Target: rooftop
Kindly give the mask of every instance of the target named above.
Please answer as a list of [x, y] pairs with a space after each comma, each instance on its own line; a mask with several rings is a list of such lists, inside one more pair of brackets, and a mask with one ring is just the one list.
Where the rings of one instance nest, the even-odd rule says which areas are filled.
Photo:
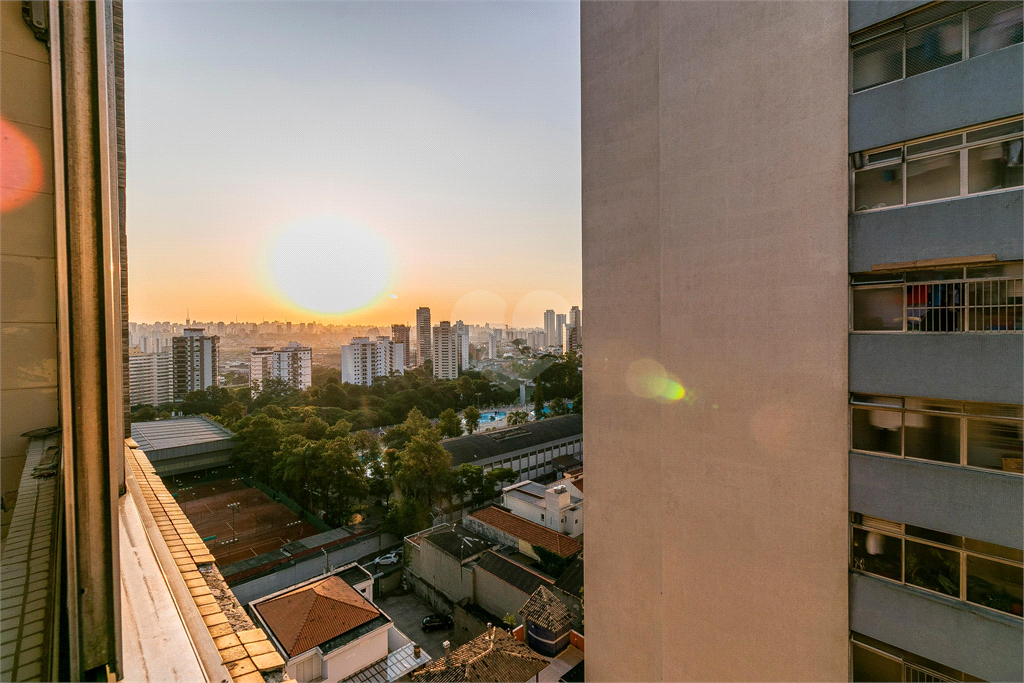
[[233, 432], [212, 420], [203, 416], [184, 417], [146, 422], [133, 422], [131, 426], [132, 438], [145, 453], [152, 459], [152, 452], [211, 443], [230, 441], [233, 436]]
[[428, 542], [450, 555], [462, 559], [470, 558], [492, 547], [494, 543], [475, 534], [460, 526], [455, 526], [422, 535], [420, 539]]
[[486, 681], [498, 683], [524, 682], [532, 679], [549, 665], [549, 660], [538, 654], [503, 630], [494, 627], [458, 648], [426, 665], [411, 675], [413, 681], [436, 682], [465, 681], [469, 682]]
[[574, 617], [560, 600], [550, 590], [540, 585], [518, 612], [523, 618], [537, 624], [551, 633], [558, 633], [564, 630], [574, 621]]
[[470, 516], [481, 522], [529, 543], [534, 546], [542, 547], [562, 557], [568, 557], [582, 550], [583, 546], [579, 541], [570, 537], [501, 509], [495, 506], [473, 512]]
[[570, 414], [527, 423], [522, 425], [496, 431], [469, 435], [442, 441], [442, 446], [452, 455], [452, 466], [474, 462], [478, 460], [495, 457], [559, 440], [582, 436], [582, 415]]
[[582, 554], [575, 558], [573, 562], [562, 573], [554, 583], [555, 587], [567, 593], [579, 598], [583, 598], [584, 576], [584, 560]]
[[484, 570], [527, 595], [531, 595], [541, 586], [549, 586], [553, 585], [551, 580], [507, 558], [492, 551], [487, 551], [478, 559], [477, 570]]
[[432, 660], [425, 650], [421, 648], [419, 658], [415, 658], [415, 643], [410, 642], [390, 653], [384, 658], [359, 671], [344, 679], [342, 683], [388, 683], [399, 679], [411, 670]]
[[260, 615], [289, 657], [293, 657], [310, 649], [327, 643], [379, 618], [383, 619], [381, 625], [391, 622], [376, 608], [337, 574], [253, 603], [253, 607]]

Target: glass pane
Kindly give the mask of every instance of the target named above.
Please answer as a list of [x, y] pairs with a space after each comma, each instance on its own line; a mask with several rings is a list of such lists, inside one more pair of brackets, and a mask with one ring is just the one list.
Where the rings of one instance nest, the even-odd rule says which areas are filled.
[[902, 78], [903, 62], [902, 50], [903, 44], [903, 36], [900, 34], [888, 37], [853, 50], [852, 67], [853, 74], [852, 78], [854, 92]]
[[906, 280], [909, 282], [921, 282], [951, 280], [963, 279], [964, 275], [964, 271], [963, 267], [954, 267], [956, 268], [934, 269], [925, 269], [906, 271]]
[[864, 404], [881, 405], [899, 408], [903, 408], [903, 401], [900, 397], [882, 396], [859, 394], [853, 394], [851, 398], [851, 403], [858, 404]]
[[906, 72], [908, 77], [961, 61], [963, 54], [963, 29], [962, 14], [957, 14], [947, 19], [907, 33]]
[[873, 164], [885, 161], [897, 160], [902, 161], [902, 147], [895, 148], [873, 153], [867, 155], [867, 164]]
[[1024, 273], [1024, 264], [1017, 262], [1009, 262], [997, 263], [968, 267], [966, 272], [968, 278], [976, 278], [1021, 277]]
[[853, 328], [856, 331], [903, 330], [903, 298], [902, 287], [882, 287], [884, 288], [853, 289]]
[[852, 680], [856, 682], [902, 682], [902, 672], [903, 666], [901, 661], [892, 659], [852, 643], [851, 648], [852, 672]]
[[876, 531], [871, 531], [853, 527], [851, 537], [851, 567], [856, 569], [895, 580], [900, 582], [902, 575], [902, 544], [901, 539], [889, 536]]
[[909, 397], [905, 399], [905, 405], [907, 409], [919, 411], [955, 413], [959, 414], [963, 412], [963, 402], [942, 399]]
[[907, 286], [907, 330], [922, 332], [950, 332], [963, 330], [963, 283], [943, 283], [939, 284], [917, 285]]
[[967, 601], [1019, 616], [1024, 616], [1022, 597], [1024, 593], [1024, 572], [1022, 568], [974, 556], [967, 555]]
[[976, 130], [967, 133], [967, 142], [971, 143], [1011, 134], [1015, 132], [1021, 132], [1024, 128], [1024, 120], [1018, 118], [1018, 120], [1007, 123]]
[[907, 540], [905, 544], [906, 548], [905, 583], [924, 588], [955, 597], [959, 597], [960, 577], [960, 552], [944, 549]]
[[1022, 23], [1024, 16], [1020, 2], [993, 2], [971, 10], [968, 15], [970, 38], [970, 57], [976, 57], [1022, 41]]
[[954, 152], [907, 162], [907, 203], [921, 202], [960, 195], [960, 152]]
[[1021, 419], [1024, 415], [1024, 406], [1019, 405], [986, 403], [968, 402], [965, 405], [965, 412], [974, 415], [981, 415], [995, 417], [1004, 417]]
[[873, 452], [886, 453], [899, 456], [901, 452], [901, 428], [902, 416], [901, 412], [884, 410], [854, 407], [852, 411], [852, 449]]
[[907, 156], [920, 154], [949, 147], [954, 147], [962, 144], [963, 138], [962, 133], [928, 141], [907, 146]]
[[994, 556], [1020, 563], [1024, 562], [1024, 551], [1018, 549], [968, 538], [966, 538], [964, 547], [972, 552]]
[[1024, 439], [1022, 439], [1022, 423], [1014, 421], [1001, 421], [972, 418], [967, 420], [967, 465], [1009, 472], [1021, 473], [1024, 448]]
[[855, 173], [855, 186], [854, 190], [855, 204], [855, 209], [859, 211], [903, 205], [903, 197], [902, 164], [895, 164], [890, 166], [860, 170]]
[[905, 535], [933, 541], [958, 548], [963, 546], [964, 540], [962, 536], [955, 535], [915, 526], [907, 524], [905, 527]]
[[960, 417], [907, 412], [905, 416], [905, 457], [909, 457], [956, 464], [960, 464]]
[[968, 149], [968, 193], [974, 193], [1022, 186], [1022, 169], [1021, 160], [1022, 140], [1019, 139]]

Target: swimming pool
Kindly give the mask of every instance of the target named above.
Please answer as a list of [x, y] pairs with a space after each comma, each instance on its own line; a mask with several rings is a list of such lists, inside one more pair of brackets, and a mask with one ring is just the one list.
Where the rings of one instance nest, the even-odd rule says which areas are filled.
[[501, 411], [489, 411], [481, 413], [480, 420], [482, 422], [490, 421], [494, 421], [502, 419], [506, 417], [506, 413]]

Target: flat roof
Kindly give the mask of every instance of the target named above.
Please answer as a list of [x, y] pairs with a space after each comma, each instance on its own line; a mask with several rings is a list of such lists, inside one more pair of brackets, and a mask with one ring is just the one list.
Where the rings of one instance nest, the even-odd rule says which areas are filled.
[[152, 460], [154, 455], [165, 457], [174, 457], [178, 455], [188, 455], [215, 450], [231, 449], [233, 433], [225, 427], [203, 416], [190, 416], [145, 422], [134, 422], [131, 426], [132, 437], [142, 450]]
[[495, 544], [491, 541], [477, 535], [461, 526], [457, 526], [453, 528], [441, 529], [425, 535], [420, 539], [430, 543], [453, 557], [468, 558], [490, 548]]
[[543, 445], [552, 442], [582, 436], [583, 431], [582, 416], [577, 414], [571, 414], [530, 422], [505, 429], [459, 437], [442, 441], [442, 446], [452, 455], [452, 466], [473, 462]]

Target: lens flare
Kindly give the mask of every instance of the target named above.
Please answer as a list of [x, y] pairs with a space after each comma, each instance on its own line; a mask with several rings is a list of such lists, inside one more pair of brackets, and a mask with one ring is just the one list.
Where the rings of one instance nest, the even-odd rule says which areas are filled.
[[0, 119], [0, 196], [0, 213], [5, 213], [29, 203], [42, 188], [43, 178], [43, 169], [40, 154], [30, 139], [13, 123], [5, 119]]
[[535, 326], [538, 320], [542, 320], [545, 310], [553, 310], [559, 313], [569, 312], [570, 303], [561, 295], [555, 292], [547, 290], [537, 290], [524, 295], [515, 305], [510, 319], [504, 321], [513, 327], [526, 328]]
[[506, 317], [507, 303], [502, 297], [492, 291], [484, 290], [474, 290], [461, 296], [455, 304], [450, 315], [450, 321], [461, 320], [469, 324], [503, 323]]
[[669, 372], [659, 363], [653, 359], [645, 358], [632, 362], [627, 370], [626, 379], [627, 386], [634, 395], [664, 403], [672, 403], [688, 399], [689, 394], [677, 376]]
[[264, 261], [266, 284], [271, 293], [306, 311], [327, 314], [343, 314], [368, 306], [386, 297], [391, 288], [395, 269], [392, 249], [384, 237], [369, 227], [342, 217], [330, 216], [301, 220], [285, 226], [268, 240]]

